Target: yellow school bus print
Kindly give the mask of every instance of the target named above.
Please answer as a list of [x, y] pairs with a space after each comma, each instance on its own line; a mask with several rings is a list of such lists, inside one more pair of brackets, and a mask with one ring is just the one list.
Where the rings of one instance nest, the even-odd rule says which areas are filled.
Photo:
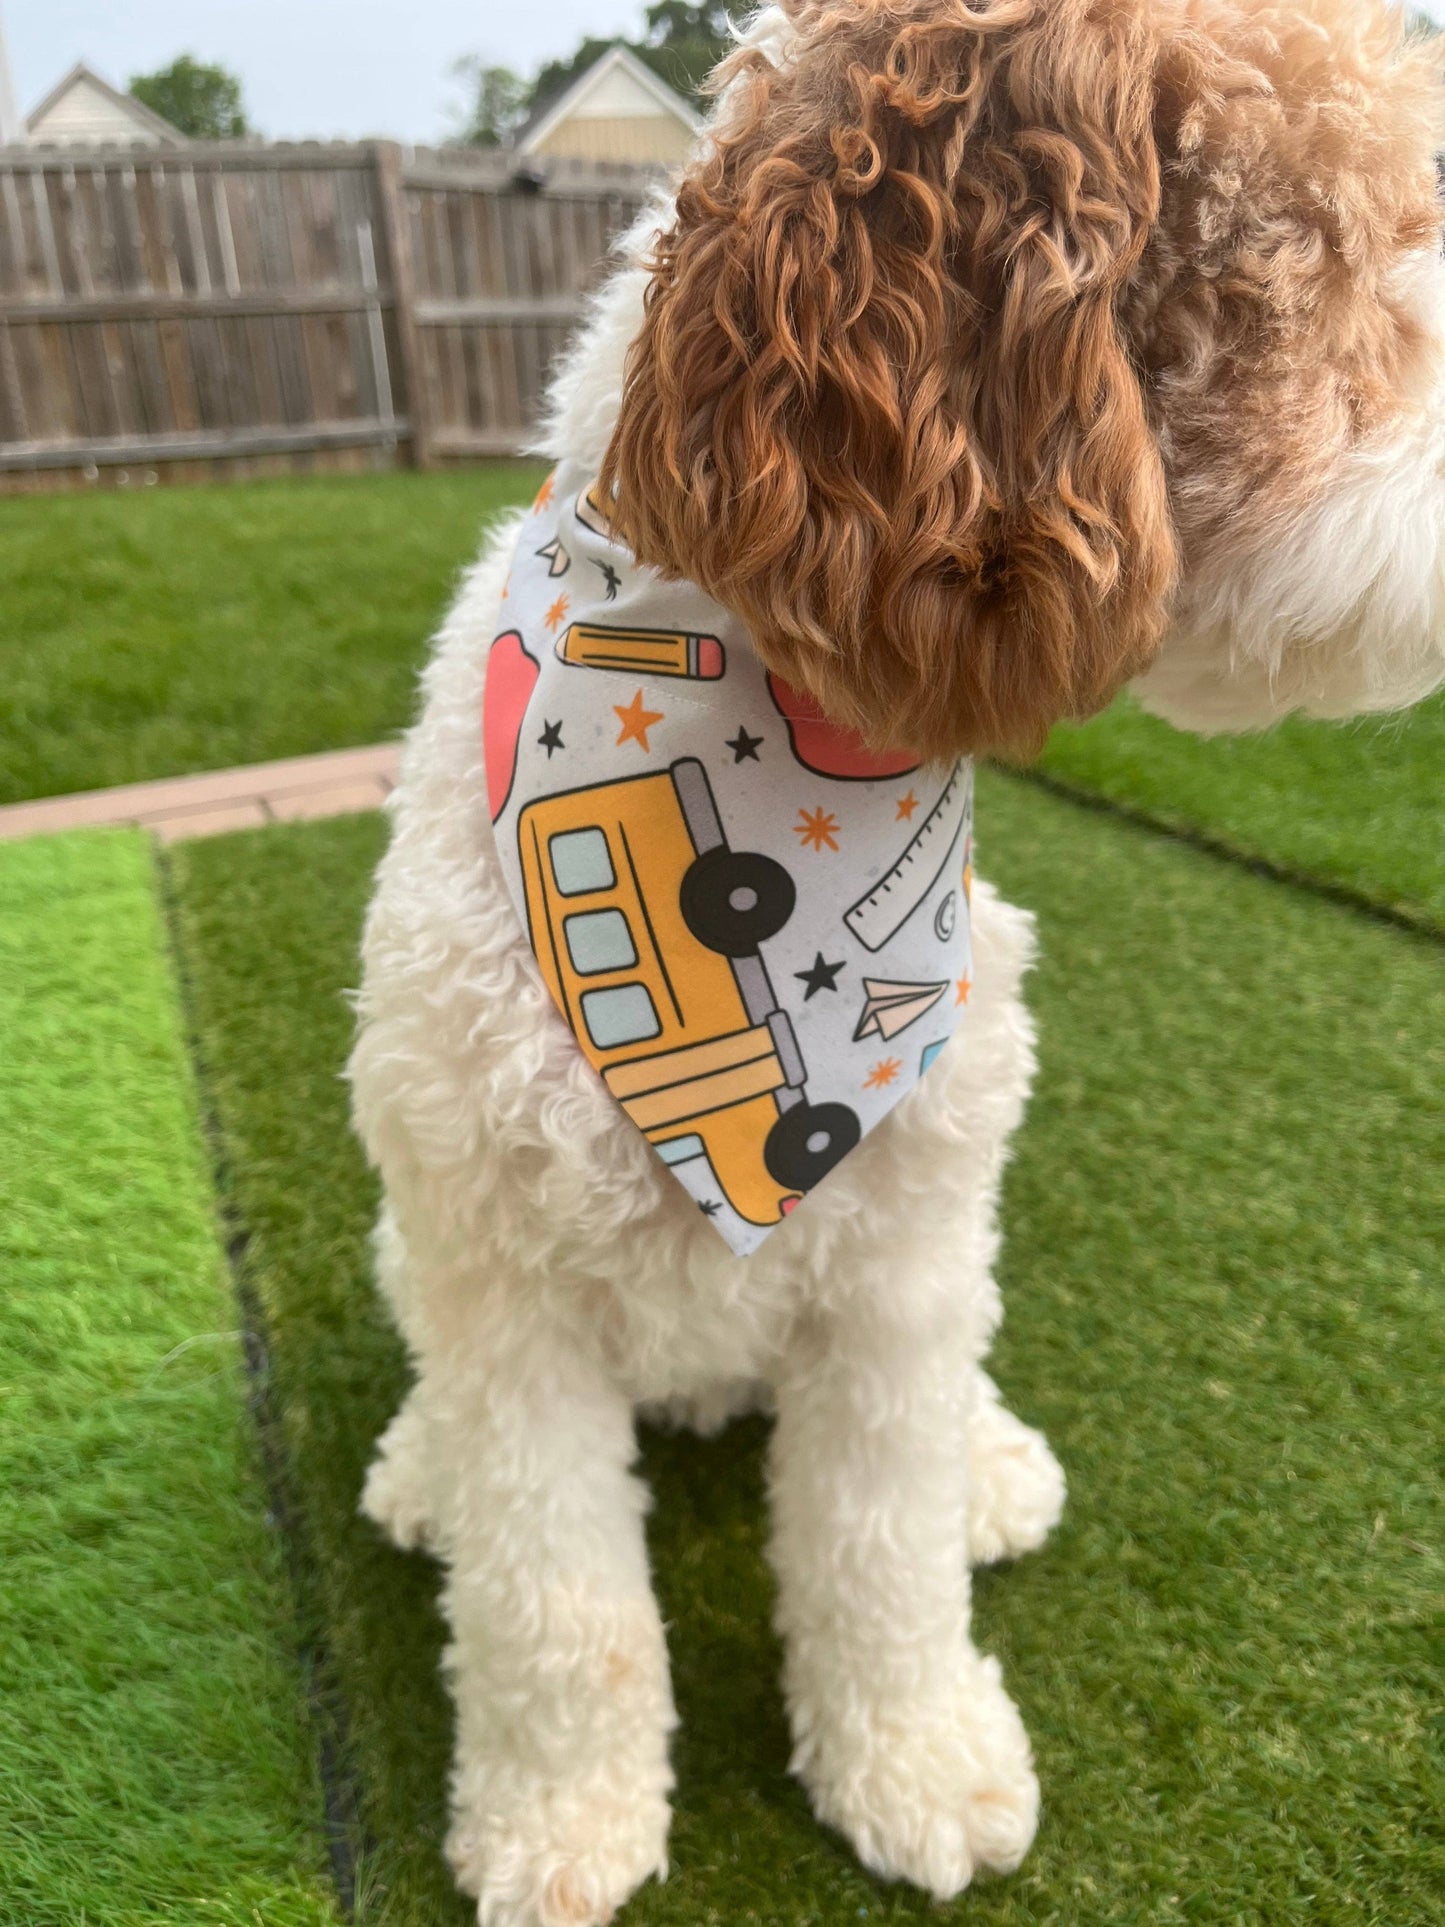
[[749, 1224], [773, 1225], [859, 1141], [859, 1120], [847, 1105], [807, 1102], [805, 1070], [790, 1020], [778, 1007], [759, 947], [783, 928], [794, 910], [795, 888], [785, 868], [769, 857], [728, 847], [703, 764], [688, 757], [659, 772], [549, 795], [526, 806], [518, 821], [518, 836], [530, 940], [549, 989], [583, 1050], [622, 1107], [670, 1166], [705, 1158], [723, 1198]]

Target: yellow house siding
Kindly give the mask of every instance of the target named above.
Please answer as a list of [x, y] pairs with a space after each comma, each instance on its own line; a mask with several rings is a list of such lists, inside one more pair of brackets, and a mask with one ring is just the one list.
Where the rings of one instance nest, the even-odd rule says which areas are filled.
[[668, 165], [683, 161], [692, 147], [694, 135], [671, 115], [656, 114], [643, 117], [569, 117], [552, 130], [533, 148], [536, 153], [553, 157], [612, 162], [650, 163]]

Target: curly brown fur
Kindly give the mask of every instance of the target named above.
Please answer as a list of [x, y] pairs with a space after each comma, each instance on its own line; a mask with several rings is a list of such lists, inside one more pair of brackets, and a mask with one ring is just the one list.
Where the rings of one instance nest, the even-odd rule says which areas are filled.
[[1353, 0], [1297, 0], [1287, 6], [1196, 0], [1160, 44], [1157, 121], [1163, 190], [1156, 229], [1122, 312], [1150, 379], [1151, 413], [1160, 435], [1186, 567], [1191, 573], [1250, 541], [1269, 540], [1280, 519], [1310, 499], [1341, 451], [1387, 425], [1407, 403], [1427, 339], [1398, 270], [1409, 251], [1438, 247], [1441, 216], [1434, 159], [1442, 125], [1441, 56], [1427, 43], [1401, 47], [1399, 14]]
[[796, 9], [804, 43], [781, 71], [750, 50], [737, 57], [730, 111], [679, 192], [675, 226], [660, 240], [653, 283], [604, 477], [617, 487], [620, 531], [643, 560], [696, 581], [747, 619], [765, 661], [871, 740], [939, 754], [986, 745], [1034, 747], [1055, 717], [1093, 710], [1149, 658], [1163, 627], [1175, 556], [1160, 461], [1114, 308], [1144, 249], [1159, 200], [1147, 42], [1136, 6], [1111, 0], [1001, 0], [985, 12], [932, 0], [809, 4]]
[[1152, 658], [1169, 621], [1179, 577], [1308, 500], [1342, 450], [1402, 408], [1425, 337], [1391, 273], [1438, 225], [1432, 157], [1442, 89], [1427, 53], [1400, 53], [1398, 22], [1351, 0], [1278, 5], [1201, 0], [939, 0], [796, 0], [797, 45], [779, 68], [748, 48], [722, 71], [725, 98], [714, 135], [682, 181], [674, 224], [662, 235], [603, 481], [615, 490], [619, 531], [646, 563], [696, 582], [744, 616], [766, 663], [872, 742], [930, 753], [1034, 749], [1055, 720], [1092, 713]]

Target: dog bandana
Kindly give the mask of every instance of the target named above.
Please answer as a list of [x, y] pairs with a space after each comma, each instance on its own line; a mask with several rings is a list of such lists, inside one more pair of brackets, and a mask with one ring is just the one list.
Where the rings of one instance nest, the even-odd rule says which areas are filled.
[[739, 621], [691, 584], [664, 582], [611, 537], [590, 475], [565, 463], [543, 486], [520, 534], [486, 671], [483, 726], [487, 786], [502, 868], [543, 977], [585, 1057], [735, 1253], [751, 1253], [921, 1077], [951, 1033], [969, 993], [970, 764], [926, 768], [904, 754], [879, 758], [823, 719], [813, 702], [764, 672]]

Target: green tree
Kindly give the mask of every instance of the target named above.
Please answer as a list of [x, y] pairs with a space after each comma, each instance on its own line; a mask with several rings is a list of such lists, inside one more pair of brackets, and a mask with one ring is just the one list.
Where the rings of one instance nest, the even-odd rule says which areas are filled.
[[624, 44], [682, 96], [697, 95], [708, 73], [732, 45], [726, 0], [656, 0], [646, 8], [644, 37], [633, 42], [587, 36], [571, 56], [546, 63], [536, 74], [526, 101], [529, 113], [547, 107], [613, 45]]
[[457, 139], [463, 144], [487, 148], [507, 145], [526, 114], [530, 91], [527, 83], [509, 68], [484, 63], [478, 56], [470, 56], [455, 63], [453, 74], [467, 84], [469, 100]]
[[240, 81], [222, 67], [198, 62], [189, 55], [181, 55], [168, 66], [150, 74], [131, 77], [129, 93], [184, 134], [195, 139], [240, 139], [254, 131], [248, 124], [243, 107]]
[[587, 36], [570, 57], [547, 62], [539, 69], [528, 90], [526, 106], [529, 113], [544, 109], [560, 96], [610, 48], [620, 42]]
[[635, 51], [679, 93], [697, 95], [709, 72], [734, 44], [729, 29], [728, 8], [724, 0], [657, 0], [646, 9], [646, 35]]
[[645, 10], [643, 36], [636, 42], [586, 36], [571, 55], [544, 63], [529, 83], [505, 67], [491, 65], [474, 55], [457, 62], [452, 72], [467, 85], [468, 101], [456, 139], [471, 145], [489, 147], [507, 145], [527, 117], [546, 109], [614, 45], [625, 45], [682, 96], [698, 95], [709, 72], [732, 45], [726, 0], [655, 0]]

